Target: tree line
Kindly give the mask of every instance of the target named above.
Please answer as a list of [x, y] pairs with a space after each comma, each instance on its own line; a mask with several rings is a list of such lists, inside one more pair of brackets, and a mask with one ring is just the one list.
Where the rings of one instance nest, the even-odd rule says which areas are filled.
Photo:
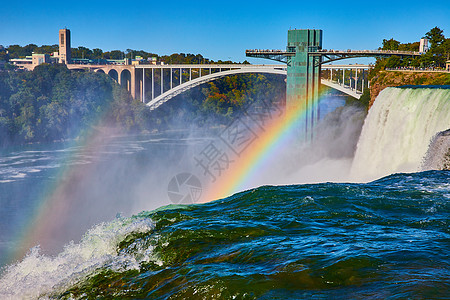
[[[450, 59], [450, 38], [446, 38], [442, 29], [435, 27], [426, 33], [424, 37], [428, 39], [430, 46], [429, 50], [424, 54], [418, 57], [401, 58], [400, 56], [392, 56], [388, 58], [377, 59], [377, 61], [372, 75], [382, 69], [387, 68], [412, 67], [418, 68], [445, 67], [446, 61]], [[383, 50], [419, 51], [420, 42], [406, 43], [402, 43], [392, 38], [388, 40], [384, 39], [382, 42], [382, 46], [378, 49]]]
[[[212, 63], [227, 64], [231, 64], [236, 63], [230, 60], [223, 61], [221, 60], [215, 61], [204, 57], [200, 54], [194, 54], [176, 53], [169, 55], [160, 55], [142, 50], [127, 49], [126, 51], [117, 50], [107, 51], [97, 48], [92, 49], [82, 46], [75, 48], [71, 48], [71, 54], [72, 58], [82, 59], [101, 60], [111, 59], [112, 60], [120, 60], [126, 58], [130, 58], [134, 59], [138, 56], [146, 60], [149, 58], [154, 58], [167, 64], [208, 64]], [[12, 45], [0, 50], [0, 60], [7, 61], [10, 59], [23, 58], [27, 56], [31, 56], [33, 52], [40, 54], [52, 54], [59, 51], [59, 47], [57, 44], [53, 45], [46, 45], [38, 46], [34, 44], [29, 44], [25, 46]], [[246, 60], [244, 63], [248, 63]]]

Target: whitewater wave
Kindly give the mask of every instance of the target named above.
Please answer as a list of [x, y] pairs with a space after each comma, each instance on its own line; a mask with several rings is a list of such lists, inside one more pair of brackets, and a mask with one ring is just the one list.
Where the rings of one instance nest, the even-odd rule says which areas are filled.
[[153, 256], [151, 248], [142, 249], [139, 255], [130, 255], [125, 252], [118, 251], [119, 244], [124, 241], [125, 237], [131, 234], [147, 233], [153, 230], [154, 226], [153, 222], [147, 218], [134, 217], [127, 219], [120, 218], [108, 223], [99, 224], [87, 232], [79, 243], [70, 242], [61, 253], [54, 257], [40, 254], [39, 246], [33, 247], [21, 262], [6, 267], [3, 271], [4, 275], [0, 278], [0, 299], [35, 298], [44, 297], [59, 293], [81, 281], [85, 280], [105, 268], [119, 272], [130, 270], [138, 270], [143, 262], [161, 263]]

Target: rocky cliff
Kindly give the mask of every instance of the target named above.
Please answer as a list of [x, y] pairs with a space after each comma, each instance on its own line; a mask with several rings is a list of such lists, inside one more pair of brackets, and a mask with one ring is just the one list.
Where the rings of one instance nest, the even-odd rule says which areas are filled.
[[428, 151], [423, 163], [422, 170], [430, 170], [434, 169], [441, 170], [450, 170], [450, 128], [437, 134], [433, 139], [429, 146]]
[[426, 72], [404, 71], [381, 71], [371, 79], [369, 108], [371, 107], [374, 101], [380, 92], [382, 90], [387, 87], [391, 87], [407, 85], [450, 85], [450, 73], [440, 72]]

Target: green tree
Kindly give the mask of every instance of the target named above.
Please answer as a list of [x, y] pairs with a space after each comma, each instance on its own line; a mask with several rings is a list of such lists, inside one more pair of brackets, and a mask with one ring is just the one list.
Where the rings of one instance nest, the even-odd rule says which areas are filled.
[[382, 50], [398, 50], [400, 43], [400, 42], [395, 40], [392, 38], [388, 40], [384, 39], [383, 38], [382, 45]]
[[59, 50], [59, 45], [55, 44], [56, 45], [43, 45], [39, 47], [35, 48], [34, 52], [36, 53], [45, 54], [49, 54], [49, 55], [53, 53], [54, 52], [58, 52]]
[[103, 51], [101, 49], [97, 48], [96, 48], [92, 50], [92, 54], [94, 59], [99, 59], [103, 58]]
[[31, 55], [37, 47], [38, 46], [34, 44], [30, 44], [23, 47], [22, 47], [18, 45], [10, 45], [7, 49], [9, 53], [9, 57], [12, 58], [24, 58]]
[[71, 53], [73, 58], [81, 58], [88, 59], [93, 57], [93, 51], [88, 48], [81, 46], [80, 47], [71, 49]]
[[425, 36], [429, 41], [431, 45], [430, 50], [431, 51], [435, 50], [445, 39], [445, 37], [442, 30], [440, 29], [441, 28], [435, 27], [425, 34]]
[[108, 52], [104, 52], [103, 57], [106, 59], [117, 59], [115, 60], [123, 59], [125, 57], [125, 53], [119, 50], [115, 50]]
[[442, 52], [446, 58], [446, 60], [450, 60], [450, 38], [446, 38], [442, 44], [441, 43]]
[[415, 42], [411, 43], [403, 43], [399, 44], [398, 49], [398, 50], [405, 51], [414, 51], [418, 52], [419, 50], [420, 42]]
[[0, 61], [8, 61], [9, 59], [9, 57], [7, 53], [5, 52], [7, 51], [0, 51]]
[[394, 55], [394, 56], [389, 57], [386, 62], [386, 67], [389, 68], [396, 68], [401, 66], [402, 64], [401, 60], [399, 56]]

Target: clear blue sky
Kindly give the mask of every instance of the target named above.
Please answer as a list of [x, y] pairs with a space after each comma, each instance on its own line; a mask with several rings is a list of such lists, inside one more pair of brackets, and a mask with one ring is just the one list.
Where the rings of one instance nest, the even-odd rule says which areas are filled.
[[[245, 49], [286, 49], [287, 29], [301, 29], [312, 28], [324, 30], [323, 47], [327, 49], [377, 49], [384, 38], [393, 38], [403, 42], [416, 42], [430, 29], [437, 26], [444, 30], [445, 36], [450, 37], [450, 0], [408, 1], [262, 1], [233, 1], [119, 1], [33, 1], [7, 0], [0, 6], [0, 44], [5, 46], [14, 44], [25, 45], [30, 43], [39, 44], [58, 44], [58, 30], [65, 27], [72, 31], [72, 47], [84, 46], [90, 48], [100, 48], [105, 51], [130, 49], [143, 50], [162, 55], [176, 53], [199, 53], [208, 58], [239, 61], [245, 60]], [[258, 59], [247, 59], [253, 63], [265, 63]]]

